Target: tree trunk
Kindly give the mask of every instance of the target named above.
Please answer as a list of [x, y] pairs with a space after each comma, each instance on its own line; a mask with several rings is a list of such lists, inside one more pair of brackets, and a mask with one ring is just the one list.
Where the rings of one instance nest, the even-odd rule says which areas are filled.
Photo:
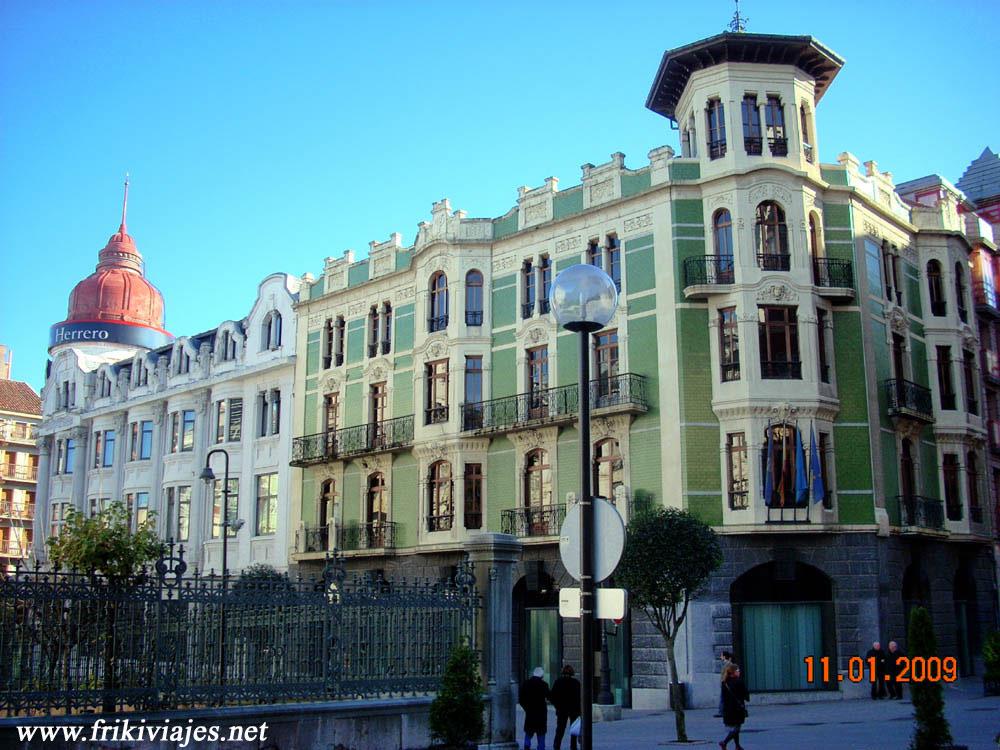
[[666, 646], [669, 672], [671, 705], [675, 716], [676, 738], [678, 742], [688, 742], [684, 709], [684, 699], [679, 681], [674, 649], [675, 645], [675, 638], [666, 638]]

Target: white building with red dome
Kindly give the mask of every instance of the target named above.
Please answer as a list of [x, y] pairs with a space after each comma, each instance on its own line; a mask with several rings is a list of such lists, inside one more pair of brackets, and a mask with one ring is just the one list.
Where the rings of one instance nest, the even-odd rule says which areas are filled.
[[209, 452], [220, 448], [228, 455], [229, 521], [243, 520], [242, 527], [228, 534], [228, 568], [235, 571], [257, 562], [285, 569], [288, 557], [289, 466], [296, 331], [295, 311], [300, 279], [280, 272], [263, 278], [246, 318], [226, 321], [195, 335], [174, 337], [164, 329], [164, 296], [144, 275], [144, 261], [126, 227], [124, 204], [121, 225], [99, 254], [96, 270], [72, 289], [66, 318], [50, 328], [50, 360], [42, 396], [43, 420], [39, 430], [39, 464], [33, 553], [44, 563], [48, 538], [59, 534], [71, 510], [90, 516], [115, 500], [127, 506], [133, 528], [151, 518], [160, 537], [184, 544], [189, 569], [220, 570], [222, 559], [224, 456], [213, 454], [211, 464], [218, 480], [210, 485], [199, 478]]

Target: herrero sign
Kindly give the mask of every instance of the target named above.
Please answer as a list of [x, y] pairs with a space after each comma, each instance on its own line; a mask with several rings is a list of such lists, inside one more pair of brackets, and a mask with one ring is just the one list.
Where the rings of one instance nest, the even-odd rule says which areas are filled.
[[49, 349], [63, 344], [84, 343], [118, 344], [153, 349], [170, 343], [174, 338], [168, 333], [161, 330], [133, 324], [102, 321], [76, 321], [58, 323], [50, 328]]

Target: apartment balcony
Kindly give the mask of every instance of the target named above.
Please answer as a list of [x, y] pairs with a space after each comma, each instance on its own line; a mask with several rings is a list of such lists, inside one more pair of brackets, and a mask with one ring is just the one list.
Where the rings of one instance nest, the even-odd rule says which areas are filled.
[[339, 551], [345, 552], [371, 550], [386, 550], [395, 549], [396, 541], [397, 523], [388, 521], [380, 521], [360, 524], [349, 524], [337, 530], [337, 547]]
[[302, 528], [297, 531], [295, 550], [300, 553], [324, 553], [331, 550], [329, 542], [331, 538], [330, 529], [330, 524], [319, 526], [307, 526]]
[[22, 543], [18, 540], [0, 540], [0, 556], [10, 558], [27, 558], [31, 546], [31, 542]]
[[0, 423], [0, 442], [19, 443], [33, 445], [36, 443], [37, 433], [37, 427], [31, 424], [11, 422]]
[[888, 415], [893, 418], [904, 419], [930, 424], [934, 421], [931, 391], [927, 388], [903, 379], [887, 379], [884, 384], [886, 394]]
[[558, 537], [566, 511], [566, 504], [550, 504], [537, 506], [512, 509], [501, 511], [501, 533], [509, 534], [523, 538]]
[[847, 260], [824, 258], [815, 258], [813, 262], [813, 281], [820, 295], [826, 297], [849, 300], [854, 298], [854, 286], [853, 265], [851, 261]]
[[[554, 423], [571, 423], [577, 414], [579, 401], [578, 385], [569, 385], [518, 394], [513, 396], [462, 405], [462, 429], [480, 434], [508, 432]], [[595, 415], [610, 413], [642, 413], [648, 410], [645, 376], [629, 373], [590, 381], [591, 409]]]
[[918, 533], [923, 530], [938, 531], [944, 531], [944, 505], [941, 500], [915, 495], [905, 496], [901, 495], [894, 498], [899, 510], [900, 525], [905, 533]]
[[788, 143], [786, 138], [781, 137], [768, 138], [769, 150], [772, 156], [787, 156], [788, 152]]
[[398, 418], [344, 428], [331, 432], [325, 432], [294, 438], [290, 465], [300, 467], [367, 454], [401, 451], [413, 442], [414, 419], [412, 414]]
[[790, 255], [782, 253], [758, 253], [756, 257], [758, 265], [763, 271], [779, 271], [786, 272], [790, 270]]
[[684, 294], [686, 299], [703, 299], [712, 294], [716, 294], [726, 291], [725, 287], [735, 284], [734, 261], [733, 256], [725, 255], [709, 255], [686, 258], [684, 264]]
[[786, 380], [801, 380], [802, 376], [802, 365], [800, 361], [768, 360], [761, 360], [761, 375], [762, 379]]
[[444, 514], [440, 515], [431, 515], [426, 517], [427, 525], [427, 531], [431, 532], [448, 531], [452, 529], [454, 521], [454, 514]]
[[996, 289], [991, 285], [987, 285], [981, 281], [975, 281], [972, 286], [973, 298], [977, 313], [983, 314], [1000, 320], [1000, 304], [998, 302]]
[[34, 508], [33, 504], [12, 503], [8, 501], [0, 502], [0, 519], [32, 520], [34, 517]]
[[7, 463], [0, 463], [0, 479], [11, 481], [24, 482], [37, 482], [38, 470], [36, 466], [24, 465], [19, 465]]

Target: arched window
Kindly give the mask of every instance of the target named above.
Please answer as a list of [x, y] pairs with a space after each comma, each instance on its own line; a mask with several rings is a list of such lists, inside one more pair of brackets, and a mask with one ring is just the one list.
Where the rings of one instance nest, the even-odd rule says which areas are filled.
[[281, 314], [277, 311], [272, 309], [265, 317], [262, 323], [261, 338], [261, 350], [274, 350], [279, 348], [281, 344]]
[[967, 322], [968, 317], [965, 300], [965, 294], [964, 273], [961, 262], [955, 262], [955, 277], [954, 282], [957, 308], [959, 317], [962, 322]]
[[473, 326], [481, 326], [483, 322], [483, 274], [474, 268], [466, 274], [466, 292], [465, 311], [466, 325]]
[[786, 220], [784, 212], [780, 205], [773, 201], [764, 201], [757, 206], [756, 213], [756, 225], [758, 242], [757, 253], [758, 263], [762, 269], [770, 271], [789, 271], [789, 251]]
[[547, 451], [539, 448], [531, 451], [526, 455], [524, 478], [524, 502], [526, 507], [535, 508], [544, 505], [550, 505], [552, 501], [552, 481], [551, 468], [549, 464]]
[[764, 445], [761, 453], [764, 501], [768, 508], [768, 521], [787, 521], [806, 520], [808, 516], [808, 479], [805, 472], [799, 477], [797, 470], [797, 461], [804, 459], [805, 445], [800, 456], [797, 447], [797, 430], [792, 424], [774, 424], [765, 431]]
[[814, 259], [822, 257], [824, 251], [820, 241], [819, 227], [815, 213], [810, 213], [809, 218], [809, 229], [810, 251]]
[[713, 217], [713, 232], [715, 257], [714, 270], [716, 279], [710, 283], [731, 284], [734, 280], [732, 221], [730, 212], [726, 209], [719, 209]]
[[454, 512], [453, 499], [453, 488], [450, 462], [442, 461], [435, 461], [429, 468], [427, 486], [428, 510], [428, 532], [451, 530]]
[[377, 548], [386, 547], [386, 525], [388, 517], [388, 508], [384, 476], [382, 472], [375, 472], [368, 476], [366, 506], [366, 526], [361, 541], [363, 547]]
[[431, 277], [430, 286], [430, 305], [428, 325], [429, 332], [441, 331], [447, 329], [448, 319], [448, 300], [447, 277], [443, 271], [438, 271]]
[[968, 451], [966, 459], [967, 485], [968, 503], [970, 518], [973, 522], [982, 522], [982, 511], [980, 503], [980, 480], [977, 456], [973, 451]]
[[593, 454], [593, 474], [592, 485], [596, 495], [607, 499], [613, 503], [615, 499], [614, 489], [623, 484], [623, 461], [620, 453], [618, 441], [611, 438], [607, 438], [598, 442], [594, 447]]
[[931, 260], [927, 263], [926, 270], [928, 285], [928, 290], [930, 299], [932, 315], [940, 317], [946, 315], [946, 302], [943, 288], [941, 264], [936, 260]]

